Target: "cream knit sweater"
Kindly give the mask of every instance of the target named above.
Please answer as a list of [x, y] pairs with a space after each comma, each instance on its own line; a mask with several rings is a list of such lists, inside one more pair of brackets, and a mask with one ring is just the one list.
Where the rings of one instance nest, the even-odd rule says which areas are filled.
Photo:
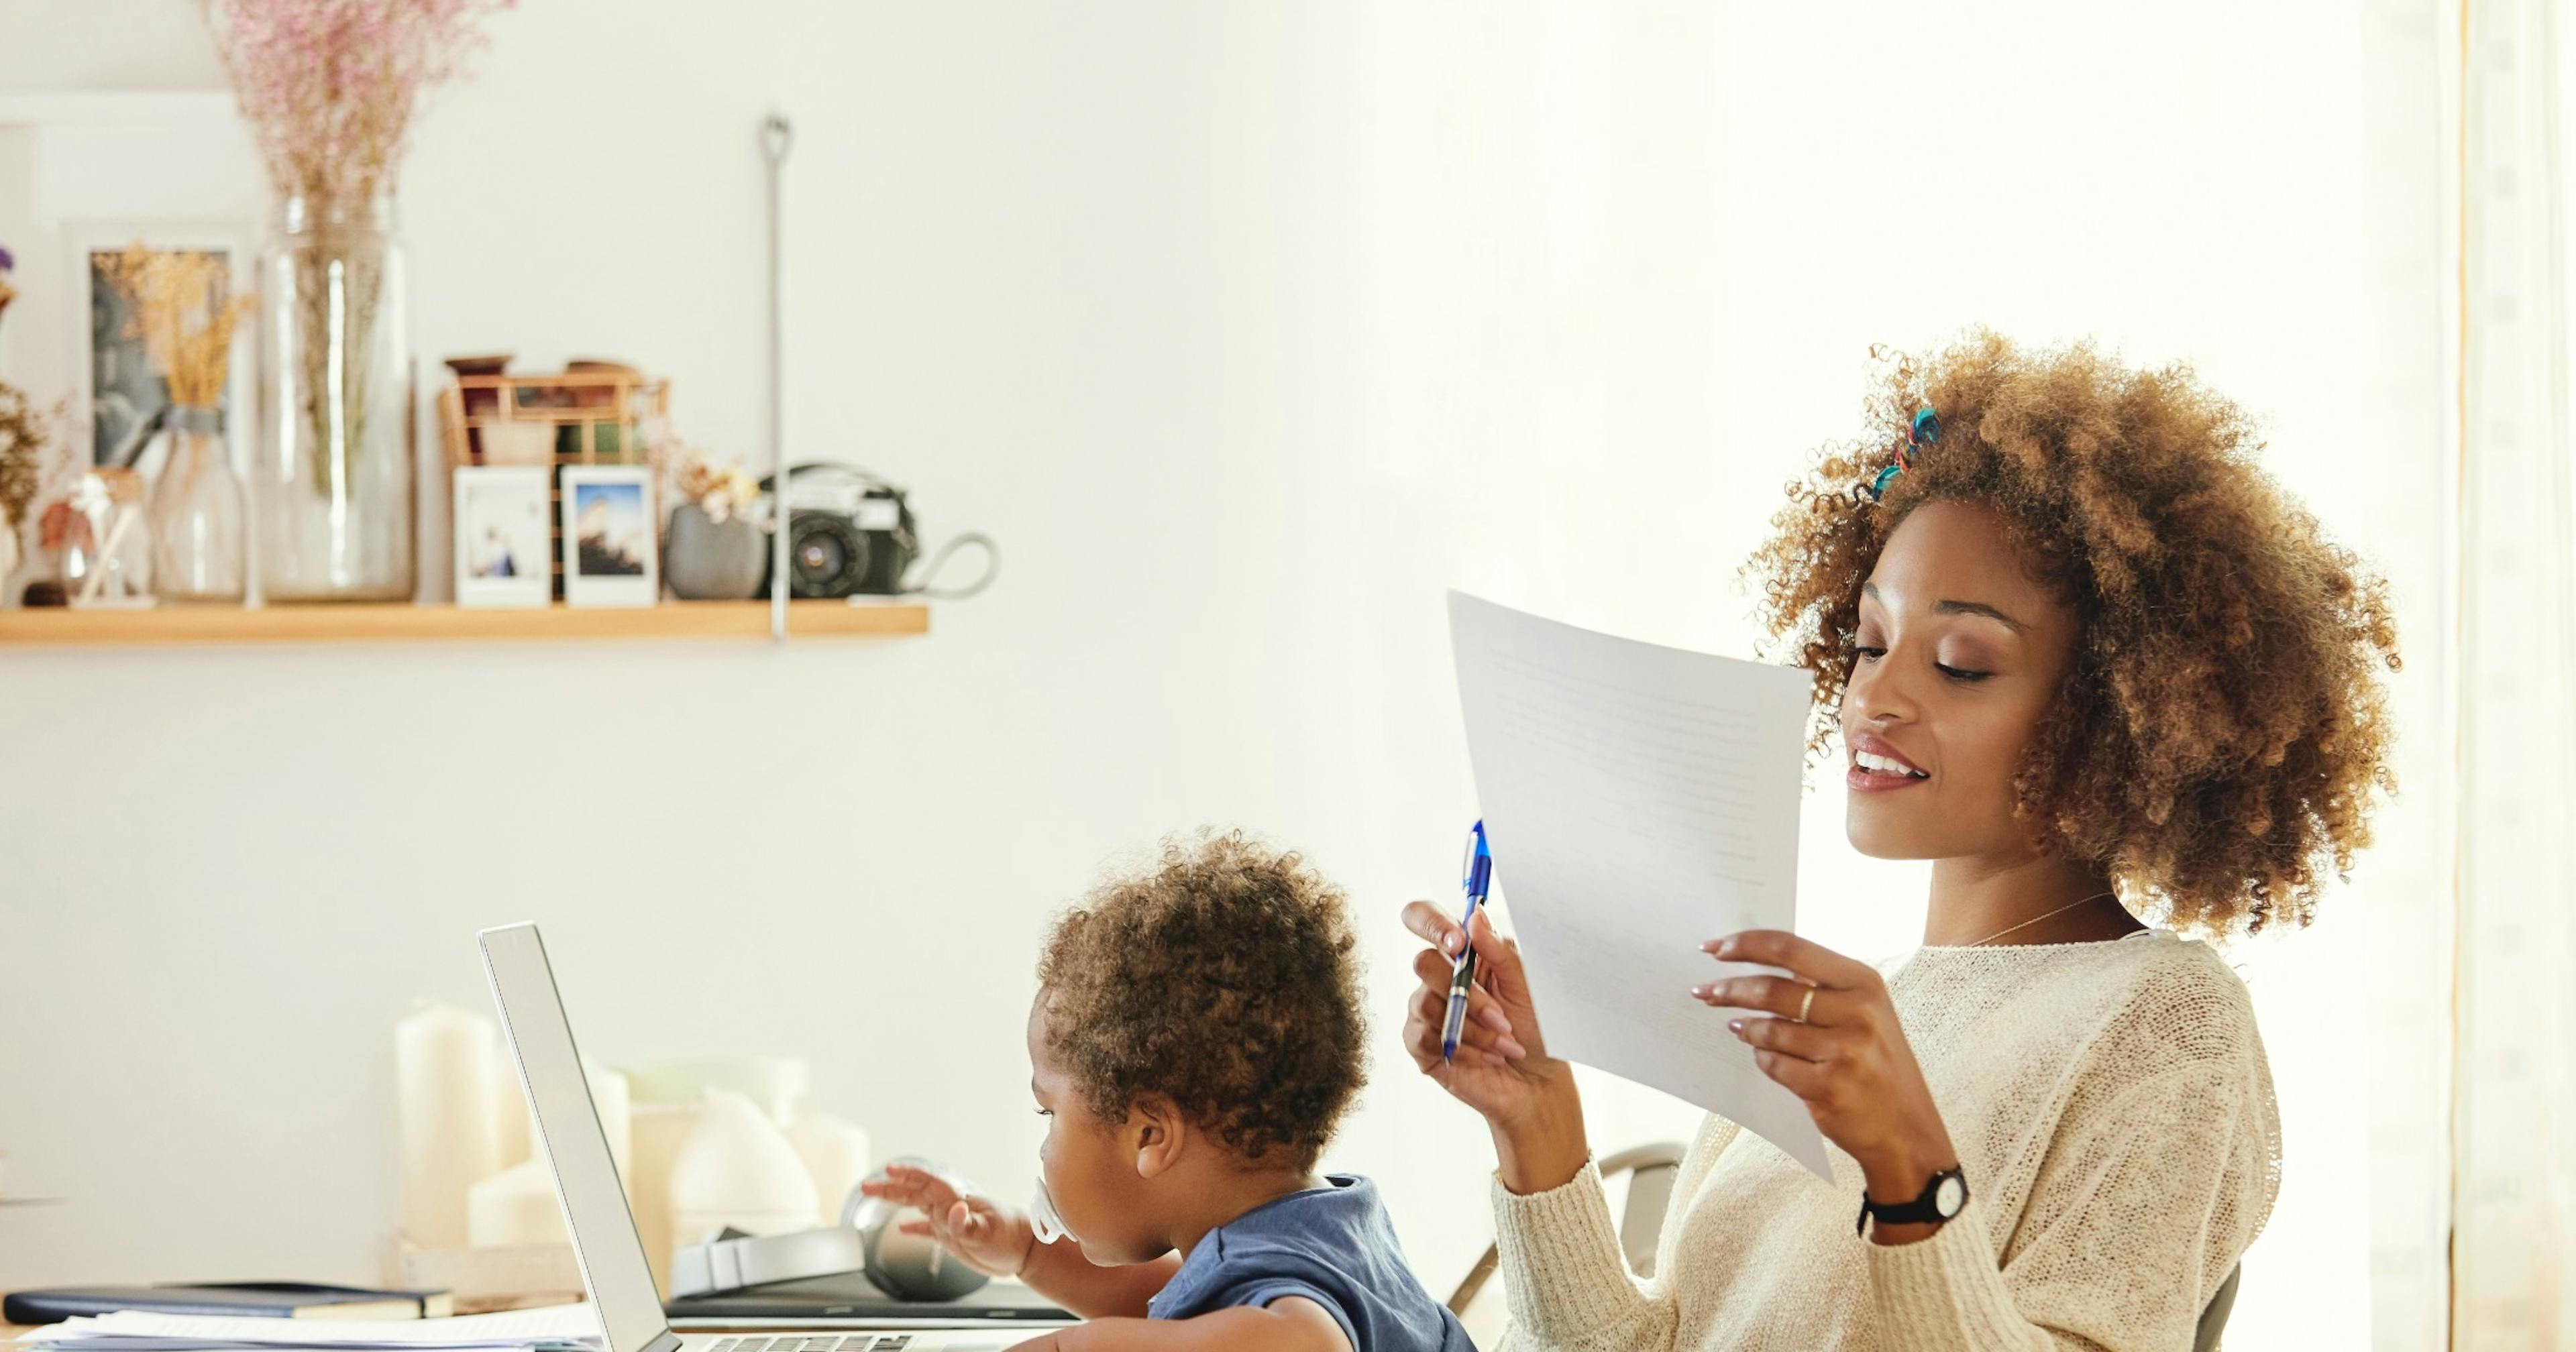
[[1853, 1233], [1862, 1185], [1858, 1165], [1829, 1145], [1835, 1180], [1828, 1184], [1763, 1140], [1712, 1116], [1680, 1167], [1651, 1278], [1638, 1282], [1625, 1267], [1599, 1175], [1591, 1165], [1563, 1187], [1525, 1197], [1494, 1186], [1500, 1265], [1513, 1317], [1505, 1349], [1766, 1351], [1772, 1349], [2104, 1350], [2189, 1349], [2199, 1313], [2264, 1224], [2278, 1187], [2279, 1132], [2268, 1069], [2243, 983], [2208, 946], [2154, 930], [2099, 943], [1919, 950], [1887, 976], [1894, 1004], [1962, 1161], [1973, 1198], [1965, 1211], [1926, 1241], [1879, 1247]]

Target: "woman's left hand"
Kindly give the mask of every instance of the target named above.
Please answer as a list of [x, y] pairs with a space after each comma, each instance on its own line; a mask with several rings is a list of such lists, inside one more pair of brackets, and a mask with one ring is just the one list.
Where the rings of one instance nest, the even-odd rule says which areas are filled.
[[[1820, 1131], [1860, 1163], [1870, 1199], [1887, 1205], [1915, 1201], [1937, 1172], [1958, 1166], [1957, 1156], [1877, 970], [1782, 930], [1749, 930], [1711, 941], [1702, 948], [1718, 959], [1780, 968], [1792, 976], [1746, 975], [1712, 981], [1692, 993], [1709, 1005], [1771, 1015], [1730, 1019], [1729, 1030], [1754, 1048], [1758, 1068], [1802, 1099]], [[1885, 1239], [1900, 1242], [1908, 1236], [1892, 1232]]]

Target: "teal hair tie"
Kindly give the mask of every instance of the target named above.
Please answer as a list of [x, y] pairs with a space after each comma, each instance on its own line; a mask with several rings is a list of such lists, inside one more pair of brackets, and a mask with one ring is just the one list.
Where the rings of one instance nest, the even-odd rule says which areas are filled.
[[1883, 499], [1884, 494], [1905, 469], [1910, 468], [1921, 449], [1938, 441], [1941, 434], [1941, 426], [1935, 409], [1924, 405], [1911, 419], [1906, 437], [1895, 449], [1894, 462], [1882, 469], [1867, 482], [1855, 487], [1855, 494], [1866, 494], [1869, 500], [1875, 502]]

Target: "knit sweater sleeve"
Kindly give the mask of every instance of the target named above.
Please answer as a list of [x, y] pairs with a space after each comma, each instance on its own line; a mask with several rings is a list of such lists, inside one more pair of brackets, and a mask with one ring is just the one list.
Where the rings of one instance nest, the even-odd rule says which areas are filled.
[[2124, 1091], [2102, 1111], [2062, 1130], [2017, 1219], [1978, 1200], [1929, 1238], [1907, 1245], [1869, 1245], [1868, 1264], [1883, 1346], [1893, 1352], [2113, 1352], [2190, 1347], [2200, 1311], [2263, 1223], [2278, 1178], [2268, 1078], [2239, 1066], [2204, 1063], [2166, 1071]]
[[[1507, 1293], [1512, 1325], [1502, 1345], [1506, 1352], [1565, 1349], [1569, 1352], [1671, 1352], [1677, 1340], [1677, 1305], [1665, 1275], [1641, 1282], [1629, 1269], [1596, 1162], [1589, 1160], [1571, 1181], [1545, 1192], [1521, 1196], [1493, 1183], [1498, 1270]], [[1663, 1223], [1658, 1252], [1669, 1252], [1686, 1204], [1739, 1128], [1712, 1114], [1682, 1161]]]

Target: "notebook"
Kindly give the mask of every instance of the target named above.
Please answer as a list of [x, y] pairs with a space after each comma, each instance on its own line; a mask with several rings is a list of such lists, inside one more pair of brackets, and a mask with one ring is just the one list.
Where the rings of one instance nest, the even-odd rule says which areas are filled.
[[247, 1282], [148, 1286], [67, 1287], [13, 1292], [0, 1302], [0, 1317], [14, 1324], [40, 1324], [119, 1311], [305, 1319], [394, 1320], [447, 1317], [454, 1311], [448, 1292], [387, 1290], [286, 1282]]

